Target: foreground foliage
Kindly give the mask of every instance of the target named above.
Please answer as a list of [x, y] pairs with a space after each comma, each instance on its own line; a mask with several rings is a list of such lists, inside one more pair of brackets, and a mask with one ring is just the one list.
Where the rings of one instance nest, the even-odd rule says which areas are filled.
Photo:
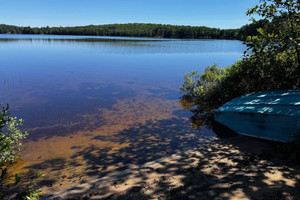
[[[1, 146], [0, 153], [0, 162], [3, 163], [10, 163], [16, 161], [17, 157], [16, 156], [16, 151], [19, 151], [22, 144], [18, 141], [23, 139], [29, 134], [26, 132], [22, 132], [17, 128], [24, 123], [22, 119], [17, 120], [17, 118], [15, 117], [9, 117], [9, 113], [8, 111], [9, 107], [8, 104], [6, 108], [2, 107], [0, 119], [0, 148]], [[5, 128], [7, 130], [2, 130]]]
[[17, 156], [22, 144], [21, 144], [20, 140], [24, 139], [28, 134], [27, 132], [22, 132], [18, 127], [22, 125], [23, 121], [22, 119], [18, 119], [15, 117], [9, 117], [9, 106], [2, 107], [0, 103], [0, 168], [1, 172], [0, 181], [0, 199], [10, 199], [12, 198], [22, 200], [37, 199], [40, 195], [41, 189], [36, 185], [36, 180], [45, 175], [40, 174], [33, 176], [27, 181], [25, 179], [24, 183], [21, 183], [21, 177], [17, 174], [14, 175], [14, 182], [10, 184], [11, 175], [9, 175], [8, 170], [11, 164], [17, 160]]

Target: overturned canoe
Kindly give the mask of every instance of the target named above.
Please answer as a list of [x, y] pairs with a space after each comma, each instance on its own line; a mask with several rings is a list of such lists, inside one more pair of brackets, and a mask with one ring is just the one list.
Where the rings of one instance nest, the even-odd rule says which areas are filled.
[[239, 97], [225, 104], [216, 110], [215, 109], [214, 116], [216, 121], [226, 126], [239, 134], [271, 140], [285, 142], [292, 142], [300, 139], [300, 89], [295, 89], [293, 90], [282, 90], [263, 92], [254, 93]]

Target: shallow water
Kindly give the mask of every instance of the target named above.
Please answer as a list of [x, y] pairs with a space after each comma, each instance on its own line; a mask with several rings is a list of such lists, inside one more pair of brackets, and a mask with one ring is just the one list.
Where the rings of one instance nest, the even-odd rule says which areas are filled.
[[0, 35], [0, 53], [1, 57], [0, 74], [0, 98], [2, 103], [9, 102], [13, 115], [23, 118], [25, 122], [22, 129], [27, 130], [30, 134], [24, 145], [19, 164], [29, 171], [33, 170], [45, 173], [46, 177], [42, 182], [46, 187], [43, 192], [50, 193], [77, 184], [82, 181], [103, 176], [110, 171], [126, 169], [130, 165], [140, 165], [146, 162], [187, 149], [198, 147], [202, 143], [214, 139], [215, 135], [212, 130], [205, 127], [199, 130], [192, 130], [189, 118], [191, 114], [184, 111], [178, 100], [180, 96], [179, 89], [184, 73], [194, 70], [203, 71], [206, 66], [215, 63], [224, 67], [232, 64], [239, 59], [245, 49], [241, 41], [215, 40], [178, 40], [145, 38], [61, 36], [5, 35]]

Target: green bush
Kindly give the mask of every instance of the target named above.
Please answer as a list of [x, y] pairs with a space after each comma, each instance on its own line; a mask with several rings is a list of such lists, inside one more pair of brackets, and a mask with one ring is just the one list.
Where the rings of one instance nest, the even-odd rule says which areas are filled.
[[5, 108], [0, 105], [1, 109], [0, 113], [0, 148], [1, 146], [0, 153], [0, 163], [4, 163], [13, 162], [16, 160], [16, 151], [19, 151], [22, 144], [19, 141], [25, 138], [28, 134], [27, 132], [23, 132], [18, 129], [18, 127], [22, 125], [23, 121], [24, 120], [20, 119], [19, 120], [15, 117], [9, 117], [9, 111], [8, 113], [9, 105]]
[[37, 185], [36, 180], [41, 177], [45, 175], [39, 174], [33, 177], [28, 180], [24, 180], [24, 184], [20, 185], [21, 177], [17, 174], [15, 174], [15, 179], [14, 183], [7, 183], [8, 174], [7, 172], [10, 165], [18, 159], [17, 154], [22, 144], [20, 141], [25, 138], [29, 134], [26, 132], [22, 132], [19, 128], [23, 122], [22, 118], [18, 120], [16, 117], [9, 117], [9, 106], [4, 107], [0, 105], [0, 168], [1, 172], [0, 181], [0, 199], [24, 199], [29, 200], [39, 198], [41, 190]]
[[180, 88], [183, 95], [182, 99], [193, 102], [190, 107], [194, 111], [202, 114], [214, 112], [212, 111], [225, 103], [239, 96], [253, 92], [280, 89], [285, 89], [300, 88], [300, 76], [299, 78], [300, 70], [296, 63], [295, 55], [288, 51], [287, 52], [264, 58], [264, 61], [260, 56], [259, 58], [254, 55], [246, 57], [232, 65], [223, 69], [214, 65], [206, 67], [205, 71], [200, 75], [195, 71], [185, 75], [183, 84]]
[[[217, 67], [216, 64], [207, 67], [201, 75], [194, 71], [184, 76], [184, 81], [180, 89], [183, 95], [182, 99], [193, 103], [189, 103], [191, 111], [204, 115], [223, 105], [225, 103], [237, 97], [245, 94], [254, 92], [278, 89], [291, 89], [300, 87], [300, 23], [299, 25], [300, 16], [299, 12], [300, 8], [299, 0], [288, 0], [284, 1], [278, 0], [261, 0], [260, 4], [248, 10], [247, 14], [251, 15], [255, 13], [262, 17], [264, 20], [257, 21], [253, 19], [253, 24], [257, 24], [257, 35], [248, 36], [244, 43], [248, 46], [248, 51], [245, 52], [243, 59], [224, 69]], [[269, 25], [262, 28], [261, 25], [262, 22]]]

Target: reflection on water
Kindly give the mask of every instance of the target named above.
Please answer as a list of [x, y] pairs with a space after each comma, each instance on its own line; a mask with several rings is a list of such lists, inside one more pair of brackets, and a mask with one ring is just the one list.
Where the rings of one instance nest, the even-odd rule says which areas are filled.
[[185, 112], [178, 100], [180, 95], [178, 89], [185, 73], [198, 68], [200, 72], [209, 64], [217, 63], [221, 66], [226, 66], [231, 64], [241, 56], [245, 48], [240, 41], [202, 40], [176, 40], [154, 39], [59, 36], [44, 36], [0, 35], [0, 45], [1, 61], [0, 72], [4, 73], [6, 77], [18, 77], [15, 82], [21, 80], [22, 84], [16, 84], [12, 87], [8, 87], [5, 96], [1, 94], [0, 101], [8, 101], [11, 105], [13, 115], [24, 118], [25, 122], [24, 129], [29, 130], [30, 136], [23, 147], [21, 164], [27, 171], [36, 170], [48, 174], [42, 183], [44, 193], [51, 193], [93, 178], [101, 177], [112, 170], [122, 170], [132, 165], [139, 165], [158, 158], [191, 148], [196, 148], [204, 142], [210, 141], [215, 135], [207, 125], [202, 125], [198, 130], [192, 129], [193, 123], [188, 119], [193, 117], [189, 112]]
[[207, 128], [211, 130], [220, 138], [225, 138], [235, 136], [238, 134], [236, 132], [232, 130], [218, 122], [214, 120], [214, 114], [212, 113], [200, 113], [195, 105], [195, 102], [185, 96], [181, 96], [179, 102], [185, 111], [189, 111], [192, 115], [189, 118], [192, 128], [196, 130], [201, 130]]
[[214, 125], [214, 117], [212, 113], [199, 113], [199, 112], [195, 107], [194, 109], [195, 103], [196, 102], [194, 102], [183, 96], [184, 97], [181, 97], [179, 102], [182, 107], [185, 108], [183, 109], [192, 113], [192, 114], [189, 118], [191, 122], [191, 125], [193, 129], [201, 130], [203, 127], [207, 127], [210, 129], [212, 129]]
[[240, 53], [244, 48], [240, 41], [224, 40], [209, 40], [201, 39], [203, 40], [179, 39], [166, 39], [144, 38], [109, 37], [91, 37], [73, 36], [67, 37], [63, 36], [41, 37], [33, 35], [34, 36], [20, 37], [11, 37], [3, 38], [3, 34], [0, 42], [5, 43], [25, 43], [47, 45], [71, 46], [80, 44], [81, 47], [88, 48], [92, 51], [97, 51], [98, 53], [121, 54], [167, 54], [171, 53], [174, 54], [209, 53], [220, 54], [218, 53], [234, 54], [240, 56]]

